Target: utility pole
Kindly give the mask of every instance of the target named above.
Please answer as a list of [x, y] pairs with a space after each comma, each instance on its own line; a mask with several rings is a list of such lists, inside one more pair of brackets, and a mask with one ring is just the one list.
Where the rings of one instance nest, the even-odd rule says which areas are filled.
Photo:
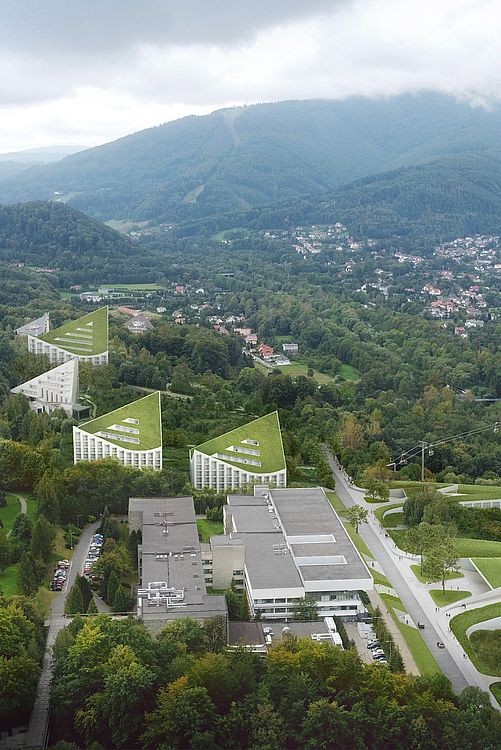
[[424, 482], [425, 474], [425, 450], [427, 447], [427, 445], [425, 441], [420, 441], [421, 449], [421, 482]]

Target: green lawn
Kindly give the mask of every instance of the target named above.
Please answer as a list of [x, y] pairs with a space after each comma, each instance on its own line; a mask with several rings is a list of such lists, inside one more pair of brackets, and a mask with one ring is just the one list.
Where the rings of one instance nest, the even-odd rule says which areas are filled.
[[317, 381], [320, 384], [333, 383], [334, 379], [333, 377], [323, 373], [308, 367], [309, 366], [298, 363], [293, 363], [289, 365], [280, 365], [279, 369], [281, 369], [283, 373], [289, 375], [293, 378], [300, 376], [300, 375], [307, 376], [309, 368], [313, 370], [313, 379]]
[[[452, 539], [459, 558], [479, 557], [480, 558], [496, 558], [501, 557], [501, 542], [465, 538], [461, 537], [455, 537]], [[398, 529], [396, 530], [389, 528], [388, 532], [397, 545], [402, 549], [406, 550], [406, 531]]]
[[403, 525], [403, 513], [399, 512], [400, 513], [395, 513], [389, 514], [384, 517], [384, 522], [383, 524], [385, 528], [392, 528]]
[[326, 492], [327, 496], [331, 505], [337, 513], [343, 513], [346, 511], [346, 507], [335, 492]]
[[497, 617], [501, 617], [501, 601], [487, 606], [465, 611], [451, 619], [450, 626], [454, 634], [478, 670], [485, 674], [492, 674], [495, 676], [501, 676], [501, 669], [493, 672], [491, 670], [491, 666], [482, 661], [474, 650], [466, 634], [466, 630], [473, 625]]
[[[334, 378], [318, 371], [305, 365], [295, 362], [294, 362], [289, 365], [281, 365], [276, 369], [280, 369], [283, 374], [289, 375], [293, 378], [300, 376], [300, 375], [307, 376], [308, 370], [313, 369], [313, 379], [320, 384], [332, 383], [335, 382]], [[259, 362], [254, 363], [256, 369], [257, 369], [266, 376], [269, 376], [275, 368], [267, 367]]]
[[501, 682], [495, 682], [497, 683], [492, 683], [490, 686], [490, 690], [491, 692], [494, 696], [501, 708]]
[[391, 503], [390, 505], [384, 506], [375, 510], [375, 516], [384, 527], [391, 527], [388, 522], [393, 516], [398, 514], [389, 514], [385, 516], [389, 510], [396, 508], [403, 508], [403, 502], [399, 502], [397, 503]]
[[453, 541], [459, 557], [475, 557], [494, 558], [501, 557], [501, 542], [455, 537]]
[[374, 583], [392, 588], [391, 584], [387, 578], [382, 574], [378, 571], [371, 568], [368, 569], [374, 579]]
[[[197, 446], [197, 450], [209, 456], [220, 454], [226, 462], [240, 469], [260, 474], [266, 474], [283, 470], [286, 466], [279, 421], [278, 412], [273, 412], [234, 429]], [[248, 463], [247, 461], [254, 461], [259, 465]]]
[[[162, 443], [160, 407], [160, 394], [155, 392], [90, 421], [80, 425], [80, 429], [91, 434], [102, 432], [106, 433], [106, 440], [119, 447], [132, 450], [149, 450], [159, 447]], [[119, 439], [126, 436], [138, 442], [130, 442]], [[124, 429], [119, 431], [112, 428], [116, 424]], [[128, 434], [125, 429], [135, 430], [135, 432]], [[130, 423], [131, 419], [136, 421]]]
[[211, 535], [220, 535], [224, 533], [224, 527], [222, 523], [205, 519], [196, 519], [197, 527], [201, 543], [202, 542], [209, 542]]
[[0, 508], [0, 518], [2, 521], [4, 530], [7, 532], [12, 528], [13, 521], [16, 516], [20, 511], [20, 504], [18, 498], [10, 494], [6, 494], [7, 504], [6, 506]]
[[38, 511], [38, 503], [36, 499], [27, 493], [25, 494], [23, 493], [27, 503], [27, 514], [33, 523], [35, 523]]
[[422, 675], [441, 674], [440, 667], [425, 642], [419, 630], [398, 620], [397, 625], [402, 633], [411, 652], [415, 662]]
[[407, 625], [399, 620], [394, 610], [394, 607], [404, 612], [407, 611], [399, 598], [381, 594], [381, 597], [391, 614], [396, 624], [403, 636], [419, 670], [423, 675], [440, 674], [441, 671], [435, 659], [424, 640], [419, 630], [411, 625]]
[[350, 365], [346, 364], [342, 364], [340, 370], [340, 377], [345, 380], [358, 381], [360, 377], [359, 372], [355, 368]]
[[108, 348], [108, 307], [103, 307], [75, 320], [68, 321], [61, 326], [38, 337], [44, 341], [59, 347], [71, 353], [83, 356], [90, 356], [104, 353]]
[[497, 558], [472, 558], [472, 562], [476, 565], [479, 570], [485, 577], [489, 583], [494, 588], [501, 587], [501, 564]]
[[444, 592], [440, 589], [430, 589], [429, 593], [436, 605], [442, 607], [454, 603], [470, 596], [472, 592], [460, 590], [453, 591], [447, 590]]
[[[418, 580], [422, 583], [428, 584], [429, 583], [434, 583], [428, 579], [421, 574], [420, 565], [418, 564], [409, 566]], [[450, 580], [464, 577], [464, 573], [449, 573], [445, 575], [445, 580]]]
[[152, 291], [161, 290], [165, 288], [158, 284], [153, 283], [133, 284], [107, 283], [105, 284], [100, 284], [98, 288], [105, 288], [123, 291]]
[[18, 573], [18, 564], [12, 564], [5, 568], [0, 574], [0, 588], [5, 596], [10, 596], [18, 593], [19, 590], [17, 577]]
[[375, 559], [373, 554], [370, 550], [365, 542], [362, 538], [359, 533], [357, 534], [352, 524], [348, 523], [345, 523], [345, 528], [348, 534], [358, 550], [362, 556], [366, 556], [371, 559]]
[[[478, 500], [501, 499], [501, 486], [486, 486], [480, 485], [469, 484], [465, 485], [459, 485], [458, 491], [458, 495], [452, 497], [457, 497], [458, 500]], [[410, 490], [422, 488], [422, 483], [417, 481], [408, 481], [404, 480], [400, 481], [397, 479], [389, 483], [391, 488]], [[452, 483], [436, 483], [437, 488], [448, 487]]]

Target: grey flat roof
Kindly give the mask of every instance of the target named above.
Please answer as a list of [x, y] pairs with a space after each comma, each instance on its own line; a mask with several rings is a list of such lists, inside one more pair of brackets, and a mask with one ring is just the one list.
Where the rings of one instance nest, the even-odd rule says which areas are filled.
[[266, 588], [289, 588], [302, 587], [302, 582], [295, 564], [290, 553], [279, 555], [273, 545], [285, 545], [285, 539], [282, 533], [277, 532], [273, 534], [267, 533], [248, 533], [242, 534], [245, 546], [245, 566], [253, 589]]
[[234, 520], [235, 529], [239, 533], [264, 533], [269, 532], [273, 533], [279, 530], [279, 523], [275, 514], [268, 512], [267, 505], [261, 501], [257, 504], [247, 505], [235, 505], [229, 504], [229, 508]]
[[262, 498], [251, 495], [228, 495], [227, 498], [228, 504], [234, 506], [244, 505], [247, 506], [260, 506], [264, 505]]
[[[141, 585], [145, 589], [149, 583], [156, 581], [166, 581], [168, 586], [185, 590], [185, 603], [190, 606], [183, 608], [186, 616], [197, 608], [204, 607], [204, 598], [207, 593], [201, 559], [200, 547], [192, 497], [183, 497], [179, 498], [149, 498], [145, 499], [131, 498], [129, 502], [129, 512], [142, 512], [142, 534], [141, 555], [142, 564]], [[144, 613], [152, 614], [153, 609], [145, 606]]]
[[257, 622], [229, 622], [229, 644], [234, 645], [238, 644], [253, 645], [265, 645], [265, 639], [261, 623]]
[[[301, 542], [291, 545], [294, 553], [298, 556], [320, 557], [327, 554], [344, 556], [347, 565], [323, 565], [301, 566], [301, 572], [305, 580], [344, 580], [370, 578], [370, 574], [344, 527], [321, 488], [308, 488], [306, 489], [271, 489], [270, 493], [286, 537], [302, 536]], [[327, 536], [333, 534], [335, 541], [324, 543], [309, 541], [303, 538], [312, 535]], [[302, 547], [308, 549], [307, 555], [301, 551]]]

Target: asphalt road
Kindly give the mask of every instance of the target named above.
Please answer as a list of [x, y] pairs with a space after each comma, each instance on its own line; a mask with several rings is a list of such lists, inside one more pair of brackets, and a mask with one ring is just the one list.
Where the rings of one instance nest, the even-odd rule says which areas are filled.
[[[450, 680], [455, 690], [459, 692], [468, 686], [468, 682], [447, 649], [438, 649], [436, 643], [444, 639], [438, 632], [418, 602], [411, 589], [400, 573], [397, 566], [382, 544], [373, 529], [367, 524], [362, 524], [359, 529], [359, 533], [375, 556], [413, 621], [424, 623], [425, 629], [420, 631], [424, 639], [442, 671]], [[333, 458], [329, 454], [329, 462], [336, 481], [336, 493], [347, 507], [361, 503], [364, 495], [358, 489], [349, 485]]]
[[92, 537], [99, 525], [99, 521], [89, 525], [84, 528], [75, 548], [65, 587], [54, 599], [51, 609], [51, 616], [63, 616], [64, 610], [66, 599], [78, 573], [82, 574], [84, 564]]

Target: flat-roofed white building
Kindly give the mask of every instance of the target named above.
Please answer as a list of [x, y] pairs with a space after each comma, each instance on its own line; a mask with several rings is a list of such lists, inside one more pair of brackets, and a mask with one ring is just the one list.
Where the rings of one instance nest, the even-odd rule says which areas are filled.
[[32, 379], [11, 389], [11, 393], [21, 393], [27, 398], [33, 411], [50, 414], [57, 409], [63, 409], [71, 417], [78, 401], [79, 389], [78, 360], [71, 360]]
[[220, 492], [247, 486], [256, 483], [272, 486], [285, 487], [287, 482], [287, 472], [279, 421], [277, 412], [273, 412], [193, 448], [190, 452], [190, 473], [192, 484], [199, 489], [207, 487]]
[[39, 336], [49, 331], [50, 324], [49, 313], [45, 313], [44, 315], [16, 329], [16, 334], [22, 336]]
[[39, 355], [46, 355], [52, 364], [61, 364], [72, 359], [78, 359], [83, 362], [87, 362], [95, 366], [107, 364], [108, 360], [108, 307], [103, 307], [76, 320], [70, 321], [56, 329], [47, 331], [38, 335], [27, 334], [28, 344], [28, 350], [32, 353]]
[[[320, 617], [338, 616], [347, 619], [353, 619], [365, 609], [358, 592], [373, 589], [373, 579], [367, 567], [321, 488], [291, 489], [254, 487], [254, 495], [229, 495], [224, 510], [225, 536], [211, 538], [210, 550], [204, 552], [204, 568], [207, 574], [222, 587], [230, 584], [228, 558], [234, 566], [238, 560], [237, 552], [243, 547], [243, 579], [251, 614], [259, 614], [264, 619], [288, 620], [294, 617], [295, 606], [306, 600], [315, 604]], [[230, 556], [222, 557], [220, 549], [226, 544], [235, 547]]]
[[125, 465], [140, 469], [150, 468], [156, 470], [162, 470], [162, 439], [160, 393], [156, 392], [77, 427], [73, 426], [73, 441], [74, 463], [85, 461], [94, 461], [106, 458], [115, 458]]

